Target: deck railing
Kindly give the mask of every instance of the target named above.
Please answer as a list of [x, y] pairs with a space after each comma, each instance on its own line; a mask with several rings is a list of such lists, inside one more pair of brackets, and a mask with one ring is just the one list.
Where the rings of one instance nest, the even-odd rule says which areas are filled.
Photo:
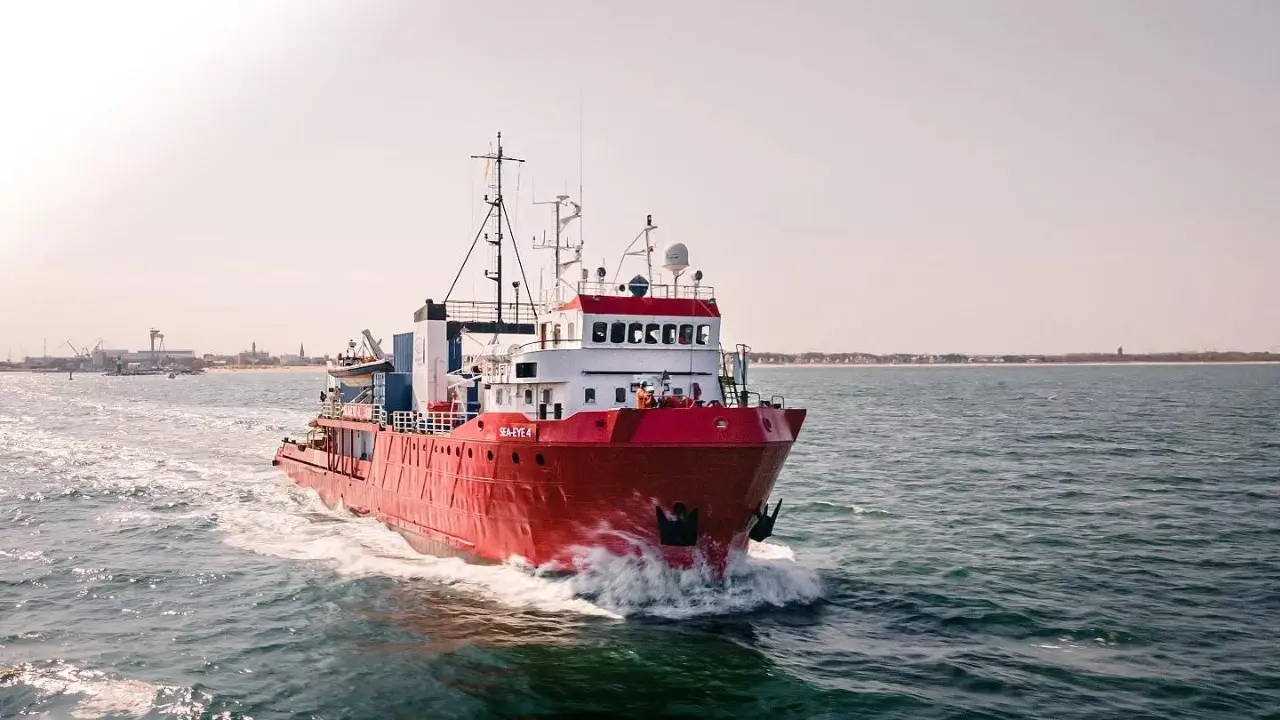
[[383, 425], [387, 424], [387, 413], [382, 406], [365, 403], [342, 403], [339, 398], [331, 397], [321, 403], [320, 416], [325, 418], [375, 422]]
[[[676, 285], [660, 284], [649, 285], [646, 293], [648, 297], [668, 299], [672, 298], [698, 300], [713, 300], [715, 295], [714, 288], [706, 285], [689, 283]], [[588, 296], [630, 296], [630, 292], [625, 289], [624, 284], [620, 284], [592, 281], [582, 281], [577, 284], [577, 294]]]
[[[494, 302], [476, 301], [448, 301], [445, 305], [448, 319], [452, 321], [475, 322], [496, 322], [498, 318], [498, 304]], [[504, 322], [513, 323], [521, 322], [528, 323], [533, 323], [537, 315], [537, 308], [525, 302], [504, 302], [501, 307]]]
[[332, 396], [322, 401], [321, 405], [320, 416], [332, 419], [338, 419], [342, 417], [342, 410], [343, 404], [339, 397]]
[[394, 431], [430, 434], [435, 435], [448, 433], [475, 417], [477, 413], [462, 411], [437, 411], [422, 413], [411, 411], [396, 411], [391, 413], [391, 426]]

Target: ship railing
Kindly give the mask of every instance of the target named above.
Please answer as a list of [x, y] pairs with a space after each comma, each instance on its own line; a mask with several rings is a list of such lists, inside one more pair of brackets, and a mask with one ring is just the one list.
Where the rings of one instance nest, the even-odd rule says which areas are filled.
[[391, 415], [391, 426], [394, 431], [437, 435], [449, 433], [478, 415], [478, 413], [463, 411], [434, 411], [422, 413], [411, 411], [393, 411]]
[[320, 416], [332, 419], [338, 419], [342, 417], [342, 409], [343, 405], [340, 399], [336, 397], [331, 397], [321, 402]]
[[428, 434], [446, 434], [477, 416], [478, 413], [472, 413], [465, 411], [434, 411], [420, 414], [419, 419], [420, 432], [424, 432]]
[[371, 421], [383, 425], [388, 424], [388, 416], [384, 407], [369, 403], [343, 403], [335, 398], [325, 400], [321, 404], [320, 416], [325, 418], [364, 421]]
[[[445, 305], [448, 319], [452, 321], [473, 322], [497, 322], [499, 313], [499, 304], [494, 302], [476, 301], [448, 301]], [[532, 323], [537, 315], [536, 307], [527, 303], [515, 302], [503, 302], [501, 308], [504, 322], [516, 323], [522, 321]]]
[[[712, 286], [691, 283], [687, 284], [659, 284], [649, 285], [646, 292], [647, 297], [668, 299], [713, 300], [715, 296], [715, 292]], [[630, 296], [631, 294], [624, 284], [618, 284], [595, 281], [582, 281], [577, 284], [577, 291], [578, 295], [595, 296]]]
[[709, 301], [714, 300], [715, 292], [713, 287], [690, 283], [686, 284], [669, 285], [663, 284], [649, 286], [648, 296], [656, 298], [703, 300]]
[[582, 338], [561, 338], [557, 339], [549, 337], [545, 339], [534, 340], [512, 346], [509, 350], [508, 358], [534, 350], [553, 349], [565, 349], [573, 347], [580, 346], [582, 342]]
[[542, 305], [547, 308], [556, 309], [571, 301], [576, 295], [575, 287], [562, 281], [553, 287], [544, 289], [540, 294], [539, 299]]
[[409, 411], [393, 411], [391, 414], [391, 425], [393, 430], [397, 432], [412, 432], [415, 424], [415, 419], [416, 413]]
[[342, 419], [358, 421], [373, 421], [375, 408], [379, 407], [370, 403], [346, 403], [342, 405], [341, 414]]

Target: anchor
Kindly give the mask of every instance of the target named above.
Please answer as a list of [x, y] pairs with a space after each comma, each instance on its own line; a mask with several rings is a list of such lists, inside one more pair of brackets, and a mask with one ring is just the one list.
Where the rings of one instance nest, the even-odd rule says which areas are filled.
[[750, 540], [760, 542], [772, 535], [775, 523], [779, 513], [782, 502], [780, 498], [770, 516], [765, 502], [761, 502], [753, 516], [755, 523], [750, 527], [749, 534]]
[[678, 546], [694, 546], [697, 542], [697, 531], [698, 509], [696, 508], [686, 514], [685, 505], [681, 502], [676, 502], [672, 508], [672, 518], [668, 518], [661, 506], [655, 506], [661, 545]]

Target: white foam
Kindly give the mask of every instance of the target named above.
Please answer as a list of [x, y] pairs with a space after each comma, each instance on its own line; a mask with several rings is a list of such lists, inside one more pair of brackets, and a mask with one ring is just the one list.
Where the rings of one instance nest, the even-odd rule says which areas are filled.
[[273, 507], [224, 506], [215, 516], [229, 544], [261, 554], [303, 561], [319, 561], [345, 576], [379, 576], [427, 581], [459, 587], [506, 605], [619, 619], [638, 613], [673, 618], [747, 611], [761, 607], [813, 602], [822, 592], [815, 572], [796, 563], [794, 552], [784, 545], [752, 542], [748, 555], [731, 561], [724, 583], [716, 582], [705, 565], [677, 571], [654, 555], [617, 556], [600, 549], [583, 548], [578, 559], [579, 573], [569, 576], [548, 576], [518, 556], [501, 565], [478, 565], [455, 558], [439, 558], [416, 553], [401, 536], [372, 518], [358, 518], [325, 507], [314, 492], [290, 493]]
[[139, 681], [111, 678], [99, 671], [81, 669], [65, 663], [43, 668], [29, 665], [11, 668], [9, 673], [0, 673], [4, 685], [24, 685], [36, 690], [39, 697], [46, 700], [61, 696], [77, 696], [77, 701], [71, 712], [72, 717], [86, 720], [114, 716], [140, 716], [148, 714], [155, 706], [157, 697], [164, 688]]
[[752, 611], [768, 606], [773, 607], [812, 602], [820, 597], [822, 588], [815, 572], [795, 562], [793, 550], [783, 545], [753, 542], [748, 554], [731, 559], [722, 582], [715, 579], [709, 567], [699, 564], [687, 569], [672, 568], [654, 553], [645, 553], [635, 556], [616, 556], [599, 549], [587, 550], [579, 565], [579, 572], [566, 580], [578, 594], [620, 615], [647, 615], [674, 619]]
[[765, 560], [795, 560], [795, 553], [791, 548], [785, 545], [763, 542], [749, 541], [749, 546], [748, 553], [750, 557]]
[[[563, 583], [531, 574], [526, 564], [516, 561], [503, 565], [482, 565], [468, 563], [458, 558], [441, 558], [419, 554], [399, 535], [372, 518], [346, 518], [338, 511], [330, 511], [311, 493], [304, 504], [295, 504], [296, 511], [229, 509], [216, 514], [220, 527], [227, 531], [226, 540], [234, 546], [262, 554], [295, 560], [323, 562], [339, 574], [352, 577], [382, 576], [460, 586], [512, 607], [529, 607], [552, 612], [566, 612], [615, 618], [619, 616], [574, 595], [572, 588]], [[323, 517], [327, 522], [314, 522], [307, 515]]]

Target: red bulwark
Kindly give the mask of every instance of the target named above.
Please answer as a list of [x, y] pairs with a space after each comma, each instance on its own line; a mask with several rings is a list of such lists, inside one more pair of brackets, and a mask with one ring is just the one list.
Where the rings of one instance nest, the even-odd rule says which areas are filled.
[[713, 300], [702, 300], [682, 298], [660, 298], [646, 297], [578, 295], [559, 309], [581, 309], [584, 314], [697, 317], [720, 317], [719, 308]]
[[[722, 573], [732, 552], [745, 551], [757, 508], [768, 499], [806, 415], [801, 409], [699, 407], [640, 410], [624, 409], [579, 413], [563, 420], [531, 421], [521, 414], [485, 413], [443, 436], [395, 432], [367, 422], [362, 428], [376, 434], [372, 460], [336, 459], [323, 450], [286, 443], [277, 451], [276, 462], [296, 483], [316, 489], [325, 503], [375, 517], [402, 533], [415, 549], [428, 553], [454, 552], [478, 559], [502, 561], [514, 556], [572, 571], [580, 550], [600, 546], [620, 555], [657, 547], [668, 563], [683, 568], [701, 560]], [[657, 513], [671, 519], [678, 504], [697, 515], [696, 545], [662, 544]], [[347, 433], [355, 422], [320, 419], [319, 424]]]

